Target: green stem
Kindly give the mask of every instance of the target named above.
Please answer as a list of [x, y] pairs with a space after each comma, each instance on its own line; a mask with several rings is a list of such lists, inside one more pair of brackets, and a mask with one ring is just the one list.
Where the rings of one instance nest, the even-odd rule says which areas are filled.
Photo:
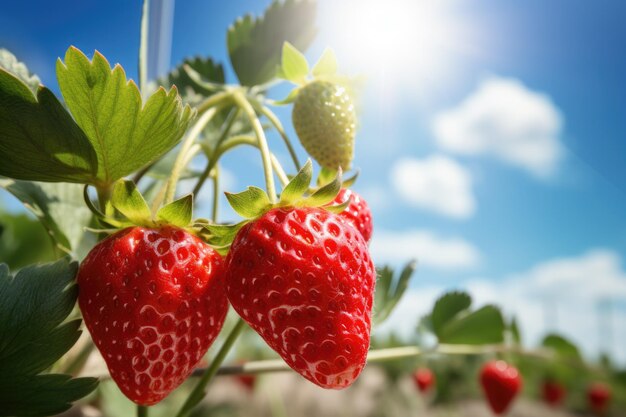
[[210, 176], [211, 172], [216, 165], [223, 152], [218, 155], [218, 150], [230, 132], [235, 121], [240, 113], [240, 109], [238, 108], [232, 110], [229, 114], [221, 133], [212, 151], [206, 153], [208, 158], [208, 162], [206, 168], [200, 176], [197, 183], [192, 192], [195, 197], [198, 194], [203, 186], [207, 178]]
[[[247, 135], [238, 135], [231, 137], [222, 144], [215, 152], [216, 157], [218, 158], [226, 152], [235, 147], [242, 145], [249, 145], [260, 149], [258, 140], [254, 137]], [[283, 186], [289, 182], [289, 179], [286, 174], [280, 163], [274, 154], [269, 152], [271, 164]]]
[[186, 164], [188, 156], [188, 153], [194, 142], [217, 111], [217, 107], [212, 107], [201, 116], [192, 128], [183, 143], [177, 157], [172, 170], [172, 173], [168, 181], [164, 198], [166, 203], [170, 203], [174, 200], [177, 183], [180, 177], [180, 175]]
[[112, 194], [112, 187], [109, 185], [100, 185], [95, 187], [96, 188], [100, 209], [106, 216], [113, 216], [114, 212], [113, 207], [109, 204], [108, 204], [111, 198]]
[[150, 5], [149, 7], [150, 0], [144, 0], [143, 2], [141, 24], [140, 42], [139, 53], [139, 60], [138, 64], [139, 70], [139, 87], [143, 97], [146, 93], [147, 84], [148, 78], [147, 72], [148, 58], [148, 46], [149, 24], [149, 15]]
[[218, 212], [220, 187], [219, 186], [219, 166], [216, 166], [214, 170], [213, 181], [213, 191], [212, 214], [212, 220], [215, 224], [217, 221]]
[[205, 392], [207, 386], [212, 379], [217, 373], [221, 365], [240, 334], [245, 327], [245, 323], [240, 317], [210, 365], [203, 374], [202, 376], [176, 416], [177, 417], [187, 417], [195, 406], [202, 400], [206, 393]]
[[300, 171], [301, 167], [299, 160], [290, 140], [285, 131], [278, 117], [267, 107], [260, 105], [259, 110], [274, 126], [279, 133], [285, 144], [293, 161], [296, 171]]
[[258, 141], [258, 144], [262, 159], [265, 177], [266, 186], [269, 199], [272, 204], [276, 203], [277, 197], [275, 188], [269, 148], [262, 125], [256, 114], [254, 109], [247, 99], [240, 92], [236, 92], [233, 97], [237, 104], [248, 118], [251, 124]]
[[148, 408], [147, 406], [137, 405], [137, 417], [148, 417]]

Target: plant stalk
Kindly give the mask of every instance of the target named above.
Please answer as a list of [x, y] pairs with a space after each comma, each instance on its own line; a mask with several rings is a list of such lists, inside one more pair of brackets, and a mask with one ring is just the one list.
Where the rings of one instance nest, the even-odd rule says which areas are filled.
[[206, 393], [206, 388], [209, 383], [217, 373], [221, 365], [232, 347], [244, 328], [245, 328], [245, 323], [240, 317], [210, 365], [202, 374], [201, 378], [181, 408], [176, 417], [187, 417], [195, 406], [203, 399]]
[[262, 125], [254, 109], [247, 99], [239, 92], [235, 92], [233, 98], [237, 104], [248, 118], [251, 124], [256, 137], [257, 137], [259, 149], [261, 154], [264, 170], [266, 186], [269, 199], [272, 204], [276, 203], [277, 199], [271, 162], [270, 152]]

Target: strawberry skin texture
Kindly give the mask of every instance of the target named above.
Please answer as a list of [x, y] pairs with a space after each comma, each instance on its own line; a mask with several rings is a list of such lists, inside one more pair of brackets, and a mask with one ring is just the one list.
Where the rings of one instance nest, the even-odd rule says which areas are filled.
[[480, 373], [480, 382], [488, 402], [491, 408], [496, 415], [501, 415], [506, 411], [522, 387], [522, 381], [521, 376], [516, 368], [500, 360], [498, 361], [492, 361], [485, 364]]
[[306, 85], [297, 93], [292, 112], [292, 121], [300, 142], [306, 150], [321, 166], [335, 170], [340, 167], [345, 171], [349, 169], [353, 158], [356, 129], [356, 115], [352, 99], [344, 87], [330, 82], [317, 80]]
[[352, 384], [365, 366], [370, 337], [375, 270], [365, 242], [360, 233], [350, 225], [340, 220], [338, 216], [320, 208], [301, 208], [293, 209], [275, 208], [243, 227], [235, 238], [227, 258], [227, 294], [232, 306], [239, 314], [285, 361], [288, 365], [307, 379], [323, 388], [342, 389]]
[[224, 280], [224, 262], [220, 255], [196, 237], [180, 229], [169, 227], [154, 229], [131, 227], [112, 235], [95, 246], [82, 263], [77, 276], [79, 288], [78, 302], [92, 339], [107, 363], [111, 376], [125, 395], [137, 404], [151, 405], [160, 401], [185, 380], [202, 358], [222, 327], [228, 308]]
[[367, 243], [370, 242], [373, 230], [372, 214], [366, 201], [357, 193], [349, 189], [341, 189], [334, 201], [333, 204], [342, 204], [349, 199], [349, 203], [345, 210], [338, 214], [341, 218], [349, 222], [360, 232]]
[[413, 375], [413, 379], [415, 384], [418, 388], [420, 392], [425, 392], [429, 390], [433, 385], [435, 381], [435, 375], [430, 369], [426, 368], [419, 368]]

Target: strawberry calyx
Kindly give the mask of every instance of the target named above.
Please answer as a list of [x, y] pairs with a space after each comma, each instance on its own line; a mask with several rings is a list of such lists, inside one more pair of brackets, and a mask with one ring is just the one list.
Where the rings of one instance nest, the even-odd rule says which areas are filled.
[[193, 221], [193, 195], [189, 194], [163, 206], [153, 213], [142, 195], [137, 188], [134, 181], [123, 179], [116, 182], [113, 187], [110, 200], [105, 203], [108, 207], [104, 207], [104, 211], [113, 215], [105, 214], [95, 206], [89, 197], [86, 187], [84, 195], [86, 203], [99, 220], [101, 224], [109, 228], [99, 229], [88, 229], [94, 232], [111, 234], [121, 229], [136, 226], [151, 228], [160, 228], [168, 225], [183, 229], [194, 234]]
[[[342, 179], [342, 169], [335, 171], [334, 178], [327, 182], [327, 177], [318, 182], [318, 186], [310, 187], [313, 171], [310, 158], [300, 170], [283, 189], [278, 202], [272, 203], [265, 191], [257, 187], [251, 186], [241, 193], [225, 193], [227, 200], [235, 212], [245, 219], [241, 222], [227, 225], [213, 224], [206, 221], [196, 221], [195, 226], [201, 228], [200, 236], [219, 252], [225, 254], [228, 250], [236, 234], [244, 225], [257, 219], [274, 208], [285, 208], [318, 207], [336, 214], [340, 213], [350, 204], [349, 200], [339, 204], [331, 204], [343, 187], [347, 185]], [[349, 185], [354, 182], [356, 175], [349, 179]]]

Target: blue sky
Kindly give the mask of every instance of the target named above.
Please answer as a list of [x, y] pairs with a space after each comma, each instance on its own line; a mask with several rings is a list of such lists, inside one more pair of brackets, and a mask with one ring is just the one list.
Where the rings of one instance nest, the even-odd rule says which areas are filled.
[[[355, 165], [362, 170], [356, 188], [371, 202], [375, 219], [374, 257], [398, 264], [404, 257], [417, 256], [422, 264], [410, 293], [389, 326], [408, 331], [414, 323], [402, 317], [424, 313], [444, 288], [469, 287], [479, 301], [504, 303], [507, 313], [519, 313], [532, 342], [549, 327], [567, 333], [593, 354], [601, 344], [595, 332], [597, 299], [613, 298], [615, 345], [626, 345], [626, 275], [624, 264], [626, 253], [626, 60], [622, 59], [626, 41], [626, 3], [618, 1], [531, 0], [522, 2], [448, 0], [442, 1], [319, 1], [319, 36], [307, 55], [313, 62], [328, 45], [336, 51], [342, 72], [363, 75], [368, 80], [360, 101], [360, 124]], [[0, 17], [0, 46], [12, 51], [56, 93], [55, 61], [72, 44], [89, 54], [97, 48], [113, 63], [122, 63], [129, 77], [135, 78], [141, 2], [57, 1], [53, 9], [44, 1], [7, 3]], [[225, 30], [235, 17], [247, 12], [259, 13], [268, 5], [266, 1], [205, 2], [187, 0], [176, 3], [171, 64], [191, 55], [210, 55], [226, 64]], [[239, 191], [251, 182], [261, 183], [258, 158], [253, 152], [244, 151], [226, 161], [231, 187]], [[543, 315], [546, 304], [556, 305], [557, 317]], [[288, 125], [289, 109], [278, 110]]]

